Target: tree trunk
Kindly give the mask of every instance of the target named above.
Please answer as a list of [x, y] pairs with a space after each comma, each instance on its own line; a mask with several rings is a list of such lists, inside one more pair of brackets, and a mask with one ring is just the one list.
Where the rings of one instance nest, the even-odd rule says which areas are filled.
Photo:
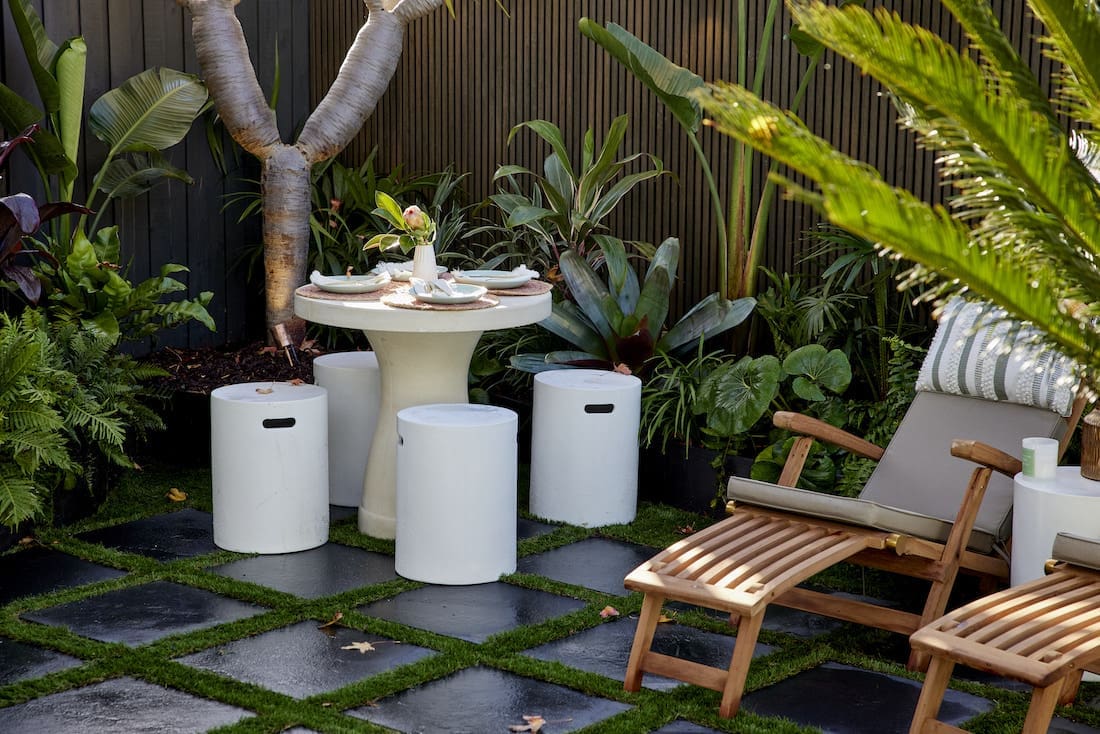
[[294, 320], [294, 289], [306, 282], [309, 239], [309, 220], [311, 204], [310, 164], [298, 147], [280, 145], [263, 162], [261, 188], [264, 204], [263, 217], [266, 321], [269, 331], [273, 326]]
[[294, 321], [293, 304], [294, 289], [306, 280], [309, 245], [310, 187], [310, 166], [336, 156], [358, 132], [385, 91], [395, 71], [401, 53], [405, 24], [439, 8], [445, 0], [363, 0], [370, 13], [349, 51], [331, 89], [306, 122], [295, 146], [281, 143], [274, 113], [267, 105], [250, 62], [246, 42], [234, 9], [240, 0], [176, 0], [193, 16], [192, 31], [198, 61], [217, 111], [234, 140], [262, 163], [263, 228], [267, 327], [269, 337], [274, 326]]

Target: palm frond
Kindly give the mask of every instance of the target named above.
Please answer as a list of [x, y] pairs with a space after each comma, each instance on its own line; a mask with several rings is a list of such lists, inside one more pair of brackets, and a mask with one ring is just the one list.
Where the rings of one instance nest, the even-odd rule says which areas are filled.
[[1100, 97], [1100, 10], [1094, 0], [1029, 0], [1029, 6], [1046, 28], [1049, 35], [1043, 39], [1050, 56], [1063, 65], [1061, 97], [1073, 114], [1095, 127], [1100, 125], [1100, 108], [1096, 105]]

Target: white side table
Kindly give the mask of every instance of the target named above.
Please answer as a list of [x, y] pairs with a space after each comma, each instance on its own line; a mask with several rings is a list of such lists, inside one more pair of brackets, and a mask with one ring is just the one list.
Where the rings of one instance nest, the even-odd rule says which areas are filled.
[[1065, 531], [1089, 537], [1100, 537], [1100, 482], [1082, 477], [1078, 466], [1060, 466], [1054, 479], [1038, 479], [1017, 474], [1014, 479], [1014, 495], [1011, 570], [1011, 582], [1013, 586], [1044, 576], [1044, 563], [1050, 558], [1054, 537], [1058, 532]]

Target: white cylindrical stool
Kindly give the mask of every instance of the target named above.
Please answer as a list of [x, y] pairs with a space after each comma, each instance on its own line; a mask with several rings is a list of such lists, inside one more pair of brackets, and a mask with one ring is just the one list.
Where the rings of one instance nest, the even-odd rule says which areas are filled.
[[313, 360], [314, 382], [328, 391], [329, 471], [329, 503], [336, 506], [357, 507], [362, 501], [367, 457], [376, 427], [380, 396], [380, 374], [376, 355], [372, 352], [343, 352], [323, 355]]
[[543, 371], [535, 376], [534, 385], [530, 492], [530, 512], [540, 517], [587, 527], [630, 522], [635, 518], [637, 503], [638, 462], [641, 381], [636, 377], [608, 371], [577, 369]]
[[221, 387], [211, 392], [211, 436], [214, 543], [224, 549], [246, 553], [290, 553], [320, 546], [327, 541], [329, 521], [328, 491], [327, 396], [325, 389], [314, 385], [266, 382], [237, 384]]
[[1079, 466], [1059, 466], [1053, 478], [1045, 479], [1026, 476], [1022, 473], [1015, 475], [1014, 487], [1011, 562], [1011, 585], [1017, 585], [1045, 576], [1044, 564], [1050, 559], [1054, 540], [1057, 532], [1067, 532], [1088, 537], [1100, 537], [1100, 482], [1082, 477]]
[[511, 410], [492, 406], [468, 404], [432, 404], [405, 408], [397, 413], [396, 517], [395, 572], [406, 578], [436, 584], [458, 585], [488, 583], [516, 570], [517, 468], [517, 415]]

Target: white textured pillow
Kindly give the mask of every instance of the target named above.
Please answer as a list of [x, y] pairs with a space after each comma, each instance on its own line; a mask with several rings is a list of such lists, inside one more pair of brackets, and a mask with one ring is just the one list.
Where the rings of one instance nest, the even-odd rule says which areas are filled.
[[938, 327], [918, 377], [916, 389], [978, 397], [1040, 407], [1069, 416], [1077, 384], [1075, 363], [1040, 341], [1042, 333], [1033, 327], [1010, 319], [1004, 310], [989, 303], [967, 302], [961, 298], [953, 298], [945, 306], [940, 317]]

